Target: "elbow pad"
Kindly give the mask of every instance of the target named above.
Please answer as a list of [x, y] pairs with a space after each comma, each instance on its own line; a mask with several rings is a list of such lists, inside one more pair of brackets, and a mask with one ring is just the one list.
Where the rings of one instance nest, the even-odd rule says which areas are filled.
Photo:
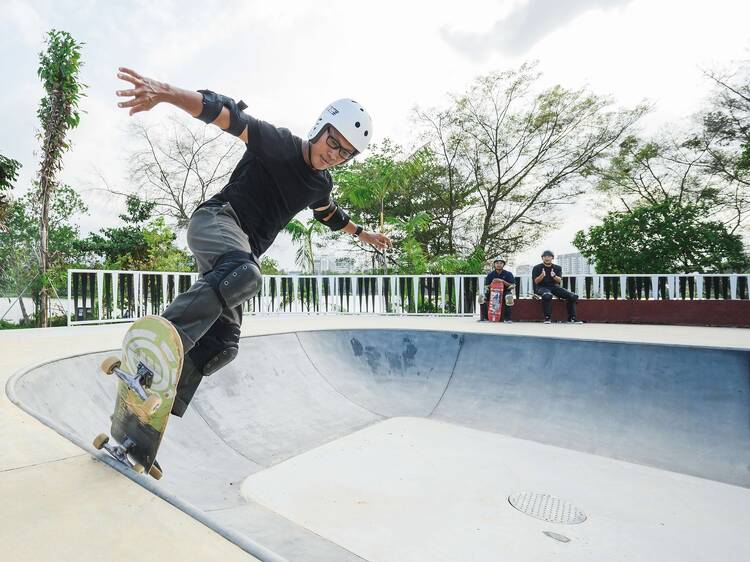
[[219, 115], [224, 106], [229, 110], [230, 120], [230, 124], [228, 128], [223, 130], [238, 137], [249, 123], [249, 117], [242, 112], [248, 107], [243, 101], [237, 102], [233, 99], [214, 92], [209, 90], [197, 90], [203, 95], [203, 107], [202, 111], [196, 118], [210, 125]]
[[315, 219], [321, 222], [333, 231], [337, 231], [342, 229], [350, 222], [350, 218], [345, 211], [342, 210], [334, 200], [331, 200], [330, 205], [323, 210], [314, 210], [313, 215]]

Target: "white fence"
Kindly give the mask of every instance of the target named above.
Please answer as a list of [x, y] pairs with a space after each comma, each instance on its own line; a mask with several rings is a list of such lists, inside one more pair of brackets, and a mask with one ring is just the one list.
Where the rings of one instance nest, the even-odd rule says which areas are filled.
[[[476, 297], [483, 284], [484, 275], [265, 275], [260, 293], [243, 305], [246, 314], [273, 314], [306, 313], [310, 314], [473, 315], [477, 312]], [[70, 269], [68, 273], [69, 325], [120, 322], [127, 322], [147, 314], [159, 314], [179, 294], [186, 291], [197, 278], [196, 273]], [[588, 299], [635, 299], [642, 300], [665, 299], [749, 299], [750, 274], [644, 274], [640, 275], [583, 275], [563, 278], [563, 286]], [[532, 294], [531, 276], [517, 276], [516, 294], [517, 298], [530, 298]]]

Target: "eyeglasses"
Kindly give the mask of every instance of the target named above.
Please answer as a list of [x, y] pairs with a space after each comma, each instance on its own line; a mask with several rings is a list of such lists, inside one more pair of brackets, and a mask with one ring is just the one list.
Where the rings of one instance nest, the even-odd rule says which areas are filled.
[[347, 160], [353, 157], [354, 153], [342, 147], [341, 143], [331, 135], [330, 128], [327, 128], [326, 143], [329, 147], [337, 150], [341, 158]]

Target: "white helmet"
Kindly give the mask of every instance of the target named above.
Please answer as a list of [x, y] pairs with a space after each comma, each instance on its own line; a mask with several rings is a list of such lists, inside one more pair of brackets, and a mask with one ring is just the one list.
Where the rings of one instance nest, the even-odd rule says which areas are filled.
[[372, 137], [372, 121], [370, 116], [360, 104], [350, 99], [339, 99], [325, 108], [308, 134], [308, 140], [315, 143], [329, 124], [335, 127], [353, 146], [358, 153], [364, 152], [369, 144]]

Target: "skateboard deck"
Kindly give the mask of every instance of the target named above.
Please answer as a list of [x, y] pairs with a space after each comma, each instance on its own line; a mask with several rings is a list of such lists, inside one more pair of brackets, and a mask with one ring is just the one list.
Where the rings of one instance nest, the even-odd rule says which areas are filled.
[[116, 441], [116, 445], [109, 443], [109, 435], [102, 433], [95, 438], [94, 445], [97, 449], [104, 449], [115, 458], [137, 472], [147, 472], [155, 478], [162, 478], [161, 468], [155, 462], [157, 452], [167, 425], [176, 394], [176, 390], [183, 363], [183, 346], [175, 327], [167, 320], [159, 316], [146, 316], [134, 322], [124, 336], [121, 355], [107, 357], [99, 367], [107, 375], [114, 374], [118, 377], [115, 406], [111, 419], [111, 437]]
[[504, 285], [501, 279], [495, 279], [491, 282], [490, 289], [490, 296], [488, 304], [488, 320], [492, 322], [499, 322], [502, 316], [502, 312], [504, 289]]

